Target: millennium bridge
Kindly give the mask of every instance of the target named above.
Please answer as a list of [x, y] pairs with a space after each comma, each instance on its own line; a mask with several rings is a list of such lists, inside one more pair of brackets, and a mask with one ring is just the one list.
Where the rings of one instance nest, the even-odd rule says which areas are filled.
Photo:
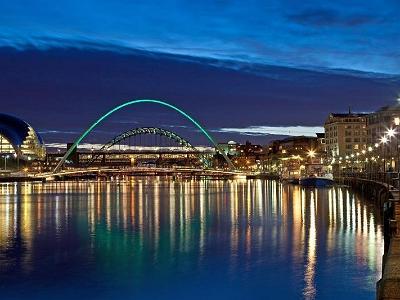
[[[51, 170], [38, 169], [42, 170], [30, 177], [34, 179], [39, 178], [49, 180], [55, 179], [84, 178], [108, 176], [150, 175], [174, 175], [184, 176], [188, 175], [205, 176], [236, 176], [241, 174], [234, 166], [229, 157], [205, 127], [183, 110], [165, 101], [150, 99], [139, 99], [125, 102], [109, 110], [92, 123], [73, 143], [69, 145], [65, 153], [50, 153], [46, 156], [51, 160], [50, 166]], [[184, 117], [209, 142], [208, 146], [195, 146], [185, 138], [172, 131], [158, 126], [152, 127], [142, 127], [132, 128], [119, 134], [96, 149], [83, 149], [78, 147], [83, 145], [85, 139], [96, 127], [105, 122], [108, 117], [123, 109], [139, 105], [156, 105], [167, 108], [172, 112]], [[223, 161], [222, 166], [215, 163], [216, 156]], [[151, 147], [148, 143], [149, 139], [155, 143]]]

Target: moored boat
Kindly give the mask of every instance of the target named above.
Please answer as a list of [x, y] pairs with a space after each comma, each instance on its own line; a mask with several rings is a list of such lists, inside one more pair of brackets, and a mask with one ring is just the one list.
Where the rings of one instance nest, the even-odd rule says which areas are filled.
[[314, 176], [313, 175], [309, 176], [300, 178], [299, 183], [301, 186], [308, 187], [329, 187], [333, 185], [334, 184], [334, 180], [330, 177], [324, 176]]

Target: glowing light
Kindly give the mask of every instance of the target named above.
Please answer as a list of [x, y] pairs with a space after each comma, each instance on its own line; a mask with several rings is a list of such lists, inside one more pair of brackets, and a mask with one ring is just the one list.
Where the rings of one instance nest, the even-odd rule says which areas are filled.
[[[398, 126], [400, 125], [400, 117], [395, 117], [394, 119], [394, 123], [397, 127]], [[398, 100], [400, 99], [399, 97]]]
[[311, 149], [312, 150], [309, 150], [307, 155], [311, 158], [314, 158], [315, 156], [315, 151]]
[[388, 142], [388, 138], [385, 136], [381, 138], [380, 141], [382, 144], [386, 144]]
[[392, 137], [396, 134], [396, 130], [392, 128], [389, 128], [386, 133], [388, 137]]

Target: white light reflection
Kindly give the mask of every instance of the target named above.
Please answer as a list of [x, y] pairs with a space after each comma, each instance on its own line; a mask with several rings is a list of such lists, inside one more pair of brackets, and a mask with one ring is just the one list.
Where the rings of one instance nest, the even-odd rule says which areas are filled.
[[303, 296], [304, 294], [305, 299], [315, 299], [316, 293], [315, 278], [317, 254], [316, 253], [316, 199], [315, 194], [314, 196], [315, 191], [311, 191], [310, 196], [309, 219], [309, 223], [307, 245], [307, 262], [304, 279], [305, 281], [305, 287], [303, 291]]

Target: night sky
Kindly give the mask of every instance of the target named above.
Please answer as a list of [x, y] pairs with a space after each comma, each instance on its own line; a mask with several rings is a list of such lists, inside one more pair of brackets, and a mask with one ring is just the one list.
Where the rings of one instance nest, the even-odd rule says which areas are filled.
[[[353, 111], [370, 112], [384, 105], [395, 103], [400, 93], [400, 24], [398, 17], [400, 2], [393, 0], [336, 1], [332, 3], [320, 1], [155, 1], [90, 1], [0, 1], [0, 101], [3, 112], [14, 114], [26, 120], [41, 133], [46, 142], [62, 142], [71, 141], [102, 113], [126, 100], [141, 98], [152, 98], [164, 100], [181, 107], [201, 122], [221, 141], [233, 139], [242, 142], [247, 139], [263, 144], [279, 135], [311, 134], [320, 128], [329, 112], [346, 112], [350, 106]], [[88, 138], [89, 142], [102, 143], [120, 132], [134, 127], [157, 126], [172, 129], [196, 143], [206, 143], [192, 125], [172, 111], [149, 104], [128, 109], [115, 115]]]

